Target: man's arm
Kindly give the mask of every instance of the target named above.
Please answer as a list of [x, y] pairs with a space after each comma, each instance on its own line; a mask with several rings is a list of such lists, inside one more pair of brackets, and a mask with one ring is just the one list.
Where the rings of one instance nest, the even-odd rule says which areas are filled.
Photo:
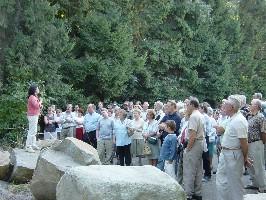
[[239, 138], [240, 142], [241, 149], [244, 157], [244, 165], [249, 167], [252, 166], [252, 162], [248, 157], [248, 145], [247, 138]]
[[196, 137], [197, 135], [195, 130], [190, 129], [188, 130], [189, 134], [189, 139], [187, 147], [188, 152], [190, 150], [191, 150], [196, 139]]

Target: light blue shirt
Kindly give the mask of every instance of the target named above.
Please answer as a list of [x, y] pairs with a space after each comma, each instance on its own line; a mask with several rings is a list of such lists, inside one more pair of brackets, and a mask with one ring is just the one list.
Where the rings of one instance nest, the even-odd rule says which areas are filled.
[[125, 119], [122, 123], [120, 119], [115, 119], [114, 122], [114, 132], [116, 140], [116, 146], [124, 146], [130, 144], [131, 144], [131, 140], [129, 136], [128, 137], [127, 129], [130, 125], [130, 121], [129, 119]]
[[101, 118], [101, 114], [100, 116], [99, 114], [95, 112], [91, 113], [93, 114], [87, 113], [84, 118], [84, 123], [85, 131], [88, 132], [95, 131], [97, 127], [98, 123]]

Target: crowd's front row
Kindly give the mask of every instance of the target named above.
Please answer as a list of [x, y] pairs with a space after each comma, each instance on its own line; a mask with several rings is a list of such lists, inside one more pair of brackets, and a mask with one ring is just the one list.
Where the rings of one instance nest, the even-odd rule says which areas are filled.
[[[88, 143], [97, 149], [102, 164], [111, 164], [115, 154], [120, 165], [131, 165], [132, 156], [139, 157], [139, 165], [142, 165], [142, 158], [146, 155], [150, 164], [157, 167], [165, 172], [182, 184], [187, 195], [187, 199], [202, 199], [202, 180], [207, 181], [211, 179], [212, 159], [215, 141], [219, 152], [219, 160], [216, 179], [217, 195], [217, 200], [243, 200], [244, 187], [241, 179], [244, 167], [248, 168], [253, 183], [246, 187], [256, 189], [264, 193], [266, 189], [264, 166], [264, 147], [266, 131], [266, 124], [264, 116], [261, 112], [262, 104], [259, 99], [253, 99], [249, 108], [250, 114], [245, 117], [240, 111], [244, 101], [242, 95], [232, 95], [222, 102], [220, 117], [216, 120], [212, 118], [213, 111], [206, 103], [200, 104], [197, 98], [191, 97], [184, 101], [184, 107], [180, 110], [174, 101], [170, 101], [164, 106], [159, 102], [155, 103], [155, 109], [141, 110], [140, 105], [131, 110], [114, 107], [114, 113], [109, 109], [102, 108], [98, 114], [93, 104], [89, 104], [86, 114], [83, 118], [83, 111], [76, 107], [74, 113], [69, 103], [65, 112], [53, 114], [54, 108], [49, 107], [47, 116], [45, 116], [45, 139], [56, 138], [58, 133], [60, 139], [67, 137], [75, 137]], [[133, 120], [128, 118], [133, 115]]]

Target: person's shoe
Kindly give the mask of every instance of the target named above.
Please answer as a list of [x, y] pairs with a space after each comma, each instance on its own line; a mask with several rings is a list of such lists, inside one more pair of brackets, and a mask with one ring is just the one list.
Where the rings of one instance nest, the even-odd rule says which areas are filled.
[[193, 200], [193, 198], [191, 197], [187, 197], [187, 200]]
[[40, 147], [36, 146], [31, 147], [35, 150], [40, 150]]
[[218, 172], [214, 171], [213, 170], [213, 174], [216, 174]]
[[31, 148], [33, 147], [26, 147], [26, 149], [25, 150], [30, 153], [35, 153], [35, 151]]
[[202, 196], [193, 195], [192, 198], [193, 199], [198, 200], [202, 200]]
[[258, 190], [259, 188], [252, 185], [248, 185], [243, 188], [245, 189]]

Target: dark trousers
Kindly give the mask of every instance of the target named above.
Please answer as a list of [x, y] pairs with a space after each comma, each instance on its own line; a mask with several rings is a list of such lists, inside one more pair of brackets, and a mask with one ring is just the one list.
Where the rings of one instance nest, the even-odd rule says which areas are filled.
[[131, 144], [127, 144], [129, 145], [121, 146], [117, 146], [117, 151], [120, 162], [120, 166], [124, 166], [125, 163], [127, 165], [125, 166], [130, 166], [131, 162], [131, 157], [130, 148]]
[[[203, 168], [205, 172], [204, 171], [204, 176], [211, 177], [211, 170], [209, 156], [209, 151], [205, 152], [204, 151], [202, 155], [203, 161]], [[207, 135], [206, 138], [207, 148], [209, 145], [209, 138]]]
[[96, 129], [95, 131], [87, 132], [84, 133], [83, 137], [83, 141], [89, 144], [95, 148], [96, 150], [97, 148], [97, 142], [96, 133]]

